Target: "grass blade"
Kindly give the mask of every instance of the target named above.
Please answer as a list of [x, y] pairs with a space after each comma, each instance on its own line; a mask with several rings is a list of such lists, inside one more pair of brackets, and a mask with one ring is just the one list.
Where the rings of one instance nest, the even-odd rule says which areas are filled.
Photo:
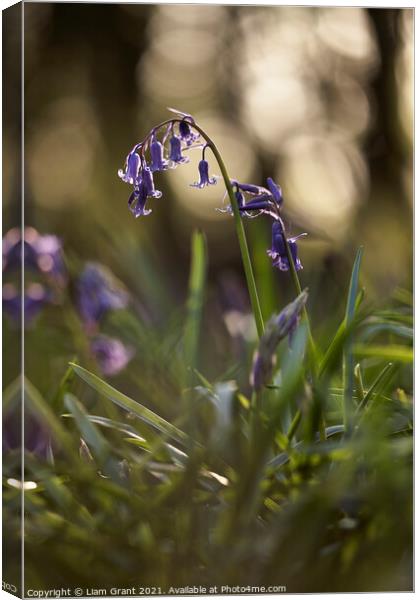
[[406, 363], [412, 363], [413, 359], [413, 350], [411, 347], [400, 345], [389, 345], [385, 346], [377, 345], [370, 345], [358, 344], [354, 346], [353, 351], [355, 355], [361, 358], [374, 358]]
[[[348, 324], [345, 317], [339, 326], [333, 339], [325, 353], [321, 362], [319, 370], [319, 376], [321, 376], [327, 372], [333, 370], [341, 355], [343, 346], [347, 338], [359, 322], [359, 319], [356, 315], [352, 323]], [[360, 291], [356, 298], [355, 309], [356, 313], [363, 299], [363, 291]]]
[[[343, 420], [345, 428], [347, 434], [351, 434], [353, 427], [353, 411], [354, 413], [353, 394], [354, 366], [352, 335], [350, 335], [345, 344], [343, 350]], [[356, 311], [356, 305], [358, 290], [360, 266], [364, 247], [360, 247], [357, 252], [354, 263], [350, 280], [345, 318], [345, 325], [346, 329], [353, 323]]]
[[365, 393], [362, 373], [360, 363], [357, 363], [354, 369], [354, 374], [356, 382], [356, 391], [357, 397], [359, 404], [364, 401], [365, 395]]
[[146, 407], [131, 398], [120, 392], [98, 377], [78, 365], [71, 363], [72, 367], [78, 376], [99, 393], [107, 398], [125, 410], [129, 411], [148, 424], [172, 439], [184, 445], [187, 443], [188, 437], [186, 434]]
[[111, 446], [91, 421], [82, 404], [71, 393], [66, 393], [64, 399], [65, 406], [71, 413], [75, 420], [83, 438], [92, 450], [99, 463], [102, 465], [106, 462], [111, 453]]
[[204, 294], [207, 265], [206, 241], [203, 232], [195, 231], [192, 236], [191, 249], [191, 263], [189, 283], [189, 294], [187, 304], [187, 316], [185, 325], [184, 342], [184, 347], [187, 367], [194, 368], [197, 362], [198, 346], [203, 305], [204, 301]]
[[25, 410], [32, 408], [37, 417], [39, 417], [45, 424], [55, 440], [59, 445], [61, 449], [65, 451], [67, 455], [73, 459], [75, 455], [74, 450], [74, 446], [70, 436], [63, 426], [58, 418], [51, 409], [38, 390], [28, 379], [24, 378]]
[[365, 407], [373, 396], [375, 394], [377, 395], [381, 393], [384, 388], [388, 383], [393, 375], [395, 371], [395, 365], [392, 363], [388, 363], [376, 378], [364, 397], [363, 401], [359, 405], [357, 409], [358, 413]]

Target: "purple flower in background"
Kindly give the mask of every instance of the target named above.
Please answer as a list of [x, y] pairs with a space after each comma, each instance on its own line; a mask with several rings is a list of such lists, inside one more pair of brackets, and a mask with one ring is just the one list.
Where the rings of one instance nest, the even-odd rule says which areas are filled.
[[132, 358], [134, 354], [133, 350], [125, 346], [120, 340], [103, 335], [101, 335], [92, 340], [91, 345], [91, 350], [96, 359], [103, 374], [111, 376], [115, 375], [125, 368], [128, 363]]
[[53, 235], [41, 235], [33, 227], [27, 227], [24, 231], [24, 237], [22, 245], [21, 231], [16, 227], [8, 231], [3, 238], [3, 271], [9, 271], [21, 267], [22, 248], [25, 268], [37, 271], [44, 275], [49, 276], [53, 283], [61, 285], [65, 285], [67, 278], [62, 251], [62, 244], [58, 237]]
[[272, 317], [268, 322], [264, 333], [260, 340], [259, 346], [254, 358], [251, 376], [251, 385], [258, 391], [271, 380], [276, 362], [276, 350], [281, 340], [288, 336], [290, 343], [299, 321], [300, 315], [307, 301], [308, 294], [305, 289], [295, 300], [284, 308], [279, 315]]
[[[272, 258], [273, 265], [283, 271], [289, 270], [289, 263], [287, 251], [284, 241], [281, 224], [277, 221], [274, 221], [272, 228], [272, 247], [266, 253]], [[299, 234], [301, 235], [286, 239], [289, 246], [296, 270], [299, 270], [303, 268], [301, 263], [297, 255], [297, 245], [296, 240], [301, 237], [306, 235], [306, 233]]]
[[209, 185], [213, 185], [217, 183], [216, 177], [209, 177], [209, 166], [208, 162], [203, 158], [199, 163], [198, 167], [199, 169], [199, 175], [200, 177], [199, 182], [196, 182], [190, 186], [195, 187], [201, 189], [205, 187]]
[[169, 140], [170, 146], [170, 150], [169, 159], [174, 163], [179, 164], [189, 162], [189, 158], [182, 155], [182, 145], [180, 136], [173, 135]]
[[[27, 287], [23, 296], [24, 318], [25, 326], [31, 323], [38, 315], [42, 309], [51, 299], [51, 295], [45, 287], [38, 283], [30, 283]], [[2, 296], [3, 309], [5, 314], [14, 322], [19, 323], [21, 318], [22, 297], [16, 286], [10, 283], [6, 283], [3, 287]]]
[[164, 148], [162, 144], [154, 137], [153, 137], [150, 148], [151, 164], [150, 168], [151, 172], [160, 171], [164, 170], [168, 168], [168, 161], [164, 159]]
[[45, 275], [50, 277], [55, 283], [64, 286], [67, 282], [67, 277], [62, 250], [62, 244], [58, 237], [54, 235], [39, 235], [33, 243], [33, 246], [37, 256], [36, 261], [38, 270]]
[[134, 151], [129, 154], [127, 158], [125, 171], [119, 168], [118, 175], [123, 181], [132, 185], [136, 184], [141, 162], [140, 156]]
[[3, 261], [3, 272], [5, 269], [12, 270], [10, 269], [20, 268], [21, 264], [22, 250], [22, 241], [20, 228], [12, 228], [4, 235], [2, 243]]
[[2, 302], [4, 314], [6, 314], [13, 322], [19, 323], [21, 316], [21, 295], [15, 285], [10, 283], [3, 284], [2, 297]]
[[[25, 227], [23, 240], [19, 228], [13, 228], [6, 233], [3, 239], [3, 279], [12, 277], [13, 281], [6, 281], [3, 285], [3, 308], [5, 313], [14, 323], [19, 323], [21, 319], [22, 297], [23, 295], [24, 324], [28, 325], [36, 318], [45, 304], [52, 302], [56, 302], [67, 282], [67, 272], [65, 266], [61, 242], [56, 235], [42, 235], [32, 227]], [[20, 282], [16, 282], [16, 272], [22, 267], [22, 250], [25, 270], [26, 285], [22, 295], [20, 288]]]
[[129, 301], [129, 295], [122, 285], [107, 268], [99, 264], [91, 262], [86, 265], [79, 278], [77, 286], [78, 292], [78, 302], [80, 314], [88, 327], [96, 326], [106, 313], [111, 310], [122, 309], [128, 305]]

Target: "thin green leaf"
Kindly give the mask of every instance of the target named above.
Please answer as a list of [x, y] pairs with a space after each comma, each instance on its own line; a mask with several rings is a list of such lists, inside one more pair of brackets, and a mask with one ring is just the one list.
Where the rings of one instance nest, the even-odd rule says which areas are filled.
[[357, 412], [360, 412], [368, 403], [374, 395], [379, 395], [388, 383], [395, 372], [395, 365], [389, 362], [379, 374], [374, 381], [367, 392], [362, 401], [357, 408]]
[[354, 374], [356, 383], [356, 387], [357, 399], [359, 403], [364, 401], [365, 395], [362, 373], [360, 363], [357, 363], [354, 369]]
[[[343, 419], [346, 431], [351, 434], [353, 426], [353, 413], [354, 405], [352, 397], [353, 393], [354, 368], [353, 349], [353, 343], [350, 335], [345, 344], [343, 350], [343, 386], [344, 390], [343, 397]], [[361, 246], [357, 252], [352, 271], [348, 294], [345, 318], [345, 324], [346, 330], [352, 322], [353, 323], [356, 312], [356, 304], [358, 291], [360, 267], [363, 251]]]
[[[332, 370], [337, 363], [341, 355], [343, 347], [348, 337], [355, 328], [359, 322], [359, 317], [358, 319], [357, 314], [352, 323], [348, 324], [345, 317], [340, 324], [333, 339], [325, 353], [320, 365], [319, 372], [319, 377]], [[356, 311], [357, 311], [363, 299], [363, 291], [360, 291], [357, 297], [355, 305]]]
[[21, 401], [22, 391], [22, 386], [21, 377], [19, 376], [11, 383], [8, 386], [3, 392], [2, 401], [2, 405], [3, 413], [5, 413], [12, 405]]
[[413, 359], [413, 350], [411, 347], [400, 345], [389, 345], [385, 346], [375, 345], [376, 346], [359, 344], [354, 346], [354, 354], [360, 358], [374, 358], [407, 363], [412, 363]]
[[71, 393], [66, 393], [64, 399], [65, 405], [70, 411], [74, 418], [80, 431], [81, 435], [91, 449], [96, 458], [100, 464], [104, 464], [110, 455], [111, 453], [111, 446], [101, 433], [97, 429], [91, 421], [82, 404]]
[[[92, 415], [88, 414], [87, 417], [92, 423], [124, 433], [132, 438], [147, 444], [147, 441], [141, 436], [137, 432], [134, 428], [122, 422], [118, 422], [108, 418], [96, 415]], [[62, 417], [67, 418], [74, 418], [74, 414], [63, 414]]]
[[205, 282], [207, 265], [206, 244], [204, 234], [196, 230], [192, 235], [191, 252], [191, 262], [189, 284], [189, 294], [187, 304], [187, 317], [185, 325], [184, 339], [184, 343], [186, 362], [187, 366], [193, 367], [197, 360], [199, 338], [204, 297]]
[[411, 327], [387, 321], [383, 321], [378, 319], [372, 319], [372, 324], [365, 327], [362, 336], [361, 334], [361, 339], [366, 340], [370, 339], [379, 333], [387, 333], [391, 334], [407, 339], [412, 340], [414, 336], [413, 328]]
[[107, 398], [125, 410], [132, 413], [145, 422], [167, 436], [184, 445], [187, 443], [188, 437], [185, 433], [133, 399], [120, 392], [98, 377], [78, 365], [71, 363], [72, 367], [78, 376], [99, 393]]

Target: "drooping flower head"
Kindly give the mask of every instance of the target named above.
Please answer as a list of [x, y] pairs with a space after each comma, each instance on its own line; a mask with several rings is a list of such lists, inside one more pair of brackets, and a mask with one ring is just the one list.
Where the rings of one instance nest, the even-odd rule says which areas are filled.
[[264, 333], [260, 340], [259, 346], [254, 357], [253, 365], [251, 373], [251, 384], [256, 391], [262, 390], [263, 386], [270, 382], [276, 362], [276, 350], [281, 340], [288, 336], [290, 342], [298, 324], [301, 313], [307, 301], [308, 294], [305, 289], [293, 302], [289, 304], [281, 311], [279, 315], [272, 317], [268, 322]]
[[[272, 247], [266, 252], [272, 259], [273, 265], [283, 271], [287, 271], [290, 267], [288, 255], [282, 230], [282, 226], [279, 221], [275, 220], [272, 226]], [[300, 270], [303, 268], [301, 262], [298, 257], [297, 239], [306, 235], [306, 233], [301, 234], [291, 238], [287, 238], [287, 243], [289, 247], [294, 264], [296, 270]]]
[[176, 165], [179, 164], [189, 162], [189, 158], [182, 155], [182, 142], [180, 137], [174, 134], [169, 141], [170, 145], [170, 149], [169, 160]]
[[282, 191], [280, 187], [275, 183], [271, 177], [270, 176], [267, 180], [268, 187], [274, 201], [279, 207], [282, 205], [283, 201]]
[[261, 186], [256, 186], [252, 184], [238, 184], [239, 188], [244, 192], [248, 194], [249, 201], [244, 204], [239, 208], [245, 214], [257, 211], [264, 211], [269, 212], [274, 210], [277, 211], [282, 207], [283, 202], [283, 198], [280, 186], [275, 183], [272, 178], [267, 178], [267, 183], [268, 189]]
[[189, 116], [184, 118], [179, 124], [179, 132], [181, 139], [185, 142], [188, 147], [201, 138], [200, 135], [193, 132], [191, 128], [190, 123], [192, 117]]
[[153, 136], [150, 147], [151, 162], [150, 169], [151, 172], [162, 171], [168, 168], [168, 161], [164, 157], [164, 147], [161, 142], [157, 141], [156, 136]]
[[193, 186], [191, 187], [196, 187], [200, 189], [204, 188], [205, 186], [217, 184], [217, 180], [215, 176], [209, 177], [209, 165], [207, 161], [203, 158], [199, 163], [198, 167], [199, 171], [199, 181], [189, 185]]
[[127, 157], [125, 170], [119, 169], [118, 172], [119, 177], [125, 182], [134, 185], [137, 183], [138, 174], [140, 169], [141, 161], [140, 157], [136, 151], [132, 151]]

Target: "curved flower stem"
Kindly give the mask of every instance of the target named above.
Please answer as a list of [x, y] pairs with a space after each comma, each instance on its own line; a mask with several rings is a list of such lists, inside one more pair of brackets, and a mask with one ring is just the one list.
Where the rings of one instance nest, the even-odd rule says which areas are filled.
[[259, 337], [264, 333], [264, 324], [255, 281], [251, 260], [241, 216], [230, 179], [222, 157], [216, 146], [209, 136], [197, 125], [190, 123], [190, 126], [197, 130], [206, 141], [208, 146], [212, 151], [215, 158], [219, 166], [229, 198], [232, 209], [244, 268], [253, 312], [257, 330]]
[[[207, 147], [211, 149], [220, 169], [230, 201], [234, 218], [245, 274], [257, 331], [260, 338], [264, 331], [264, 322], [258, 296], [255, 279], [241, 215], [238, 207], [233, 188], [222, 157], [215, 144], [205, 131], [192, 120], [188, 120], [188, 125], [199, 133], [207, 143]], [[182, 118], [172, 118], [166, 120], [155, 126], [151, 132], [140, 142], [134, 146], [133, 151], [142, 150], [152, 136], [163, 127], [184, 121]]]

